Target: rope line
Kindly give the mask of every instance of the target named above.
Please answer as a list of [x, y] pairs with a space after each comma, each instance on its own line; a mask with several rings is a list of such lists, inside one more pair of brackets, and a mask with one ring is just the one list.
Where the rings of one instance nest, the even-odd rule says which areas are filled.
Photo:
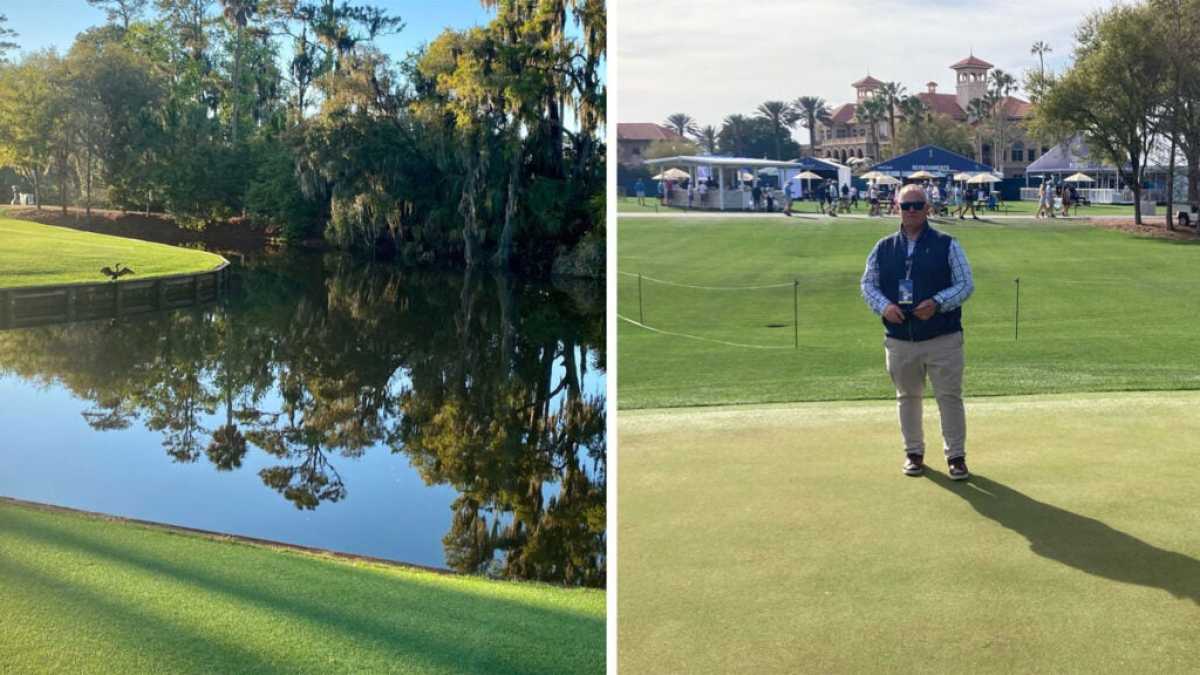
[[[644, 275], [640, 275], [642, 279], [653, 282], [671, 286], [702, 290], [727, 291], [752, 290], [756, 290], [776, 288], [791, 288], [795, 284], [789, 283], [753, 286], [731, 287], [691, 285], [674, 282], [658, 279]], [[632, 277], [638, 277], [638, 274], [622, 271], [617, 273]]]
[[636, 326], [658, 333], [668, 335], [681, 337], [730, 346], [757, 349], [773, 350], [782, 349], [793, 350], [794, 346], [774, 346], [754, 345], [730, 342], [682, 333], [671, 332], [649, 326], [629, 318], [617, 313], [618, 318]]

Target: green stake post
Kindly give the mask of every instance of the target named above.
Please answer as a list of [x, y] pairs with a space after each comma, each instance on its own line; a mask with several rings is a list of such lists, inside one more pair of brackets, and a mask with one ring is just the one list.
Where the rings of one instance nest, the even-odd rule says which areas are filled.
[[642, 276], [640, 272], [638, 275], [638, 289], [639, 311], [639, 322], [644, 325], [644, 319], [642, 297]]
[[1020, 287], [1019, 285], [1020, 281], [1019, 276], [1013, 280], [1016, 285], [1016, 299], [1015, 310], [1014, 333], [1014, 340], [1018, 340], [1019, 330], [1019, 291]]
[[798, 288], [799, 284], [798, 280], [794, 280], [794, 340], [795, 348], [798, 349]]

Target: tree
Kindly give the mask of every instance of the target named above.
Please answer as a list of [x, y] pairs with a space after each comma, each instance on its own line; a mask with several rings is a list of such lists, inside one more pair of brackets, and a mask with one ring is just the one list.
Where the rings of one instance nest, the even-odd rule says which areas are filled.
[[766, 121], [770, 124], [775, 144], [774, 160], [782, 160], [781, 145], [785, 135], [790, 135], [790, 130], [799, 118], [789, 103], [782, 101], [767, 101], [756, 107], [756, 114], [758, 118]]
[[0, 64], [6, 60], [6, 53], [10, 50], [14, 50], [20, 46], [10, 39], [17, 37], [18, 33], [4, 25], [8, 19], [4, 14], [0, 14]]
[[700, 150], [696, 143], [686, 139], [657, 139], [649, 143], [643, 154], [643, 159], [654, 159], [686, 155], [695, 155]]
[[715, 127], [711, 125], [707, 125], [699, 129], [695, 137], [708, 154], [715, 154], [717, 149], [718, 133]]
[[919, 124], [912, 124], [907, 117], [900, 125], [894, 150], [899, 155], [925, 145], [935, 145], [965, 156], [971, 156], [975, 150], [971, 134], [970, 127], [943, 114], [926, 114]]
[[257, 6], [256, 0], [221, 0], [225, 21], [235, 27], [234, 48], [234, 65], [231, 78], [233, 94], [233, 110], [231, 124], [231, 138], [234, 145], [238, 144], [238, 128], [240, 116], [240, 105], [242, 97], [242, 89], [241, 84], [242, 76], [241, 61], [243, 46], [243, 33], [250, 19], [255, 13]]
[[1200, 0], [1153, 0], [1151, 6], [1158, 21], [1157, 31], [1162, 36], [1161, 41], [1169, 46], [1167, 57], [1169, 95], [1162, 117], [1164, 132], [1171, 137], [1171, 150], [1168, 156], [1168, 182], [1172, 187], [1167, 196], [1167, 226], [1173, 225], [1175, 147], [1183, 154], [1187, 169], [1187, 201], [1192, 204], [1200, 203], [1200, 35], [1188, 28], [1200, 21]]
[[1145, 161], [1156, 140], [1156, 117], [1166, 102], [1167, 92], [1162, 84], [1168, 69], [1164, 52], [1154, 30], [1154, 15], [1149, 7], [1118, 6], [1090, 15], [1078, 32], [1074, 65], [1047, 94], [1041, 105], [1048, 120], [1058, 120], [1079, 130], [1089, 147], [1114, 165], [1125, 183], [1133, 190], [1135, 201], [1135, 221], [1141, 225], [1141, 183]]
[[[906, 92], [905, 87], [897, 82], [891, 81], [883, 84], [876, 93], [876, 96], [882, 97], [887, 106], [887, 113], [889, 137], [889, 143], [895, 138], [896, 128], [895, 120], [896, 116], [896, 109]], [[891, 153], [895, 154], [894, 149]]]
[[1001, 69], [995, 69], [990, 74], [990, 95], [992, 102], [992, 129], [995, 134], [993, 146], [993, 166], [1003, 174], [1007, 158], [1008, 142], [1008, 135], [1010, 124], [1008, 105], [1008, 98], [1016, 85], [1015, 78]]
[[743, 115], [735, 114], [727, 116], [723, 121], [721, 129], [718, 134], [719, 149], [724, 153], [742, 157], [749, 156], [750, 138], [752, 133], [751, 128], [751, 120]]
[[679, 135], [684, 137], [695, 134], [697, 130], [697, 126], [695, 120], [685, 113], [675, 113], [667, 117], [664, 126], [673, 130]]
[[817, 127], [818, 123], [827, 123], [831, 114], [823, 98], [811, 96], [800, 96], [793, 103], [793, 107], [799, 114], [803, 125], [808, 131], [810, 136], [809, 153], [810, 157], [816, 157], [816, 147], [818, 140]]
[[111, 23], [116, 23], [119, 19], [122, 31], [128, 31], [130, 24], [138, 19], [148, 3], [148, 0], [87, 0], [88, 4], [104, 11], [107, 19]]
[[879, 137], [879, 124], [887, 118], [889, 108], [886, 99], [878, 95], [872, 95], [857, 106], [855, 115], [858, 120], [867, 125], [871, 156], [875, 161], [882, 160]]
[[1045, 76], [1044, 59], [1045, 54], [1053, 51], [1049, 45], [1043, 41], [1039, 40], [1032, 45], [1030, 53], [1038, 55], [1039, 61], [1039, 73], [1043, 80]]
[[62, 124], [68, 108], [64, 91], [57, 85], [62, 76], [63, 65], [60, 57], [52, 49], [27, 55], [17, 64], [0, 68], [0, 164], [12, 165], [21, 176], [32, 183], [37, 208], [41, 209], [44, 198], [40, 179], [50, 170], [53, 161], [52, 142], [56, 128]]

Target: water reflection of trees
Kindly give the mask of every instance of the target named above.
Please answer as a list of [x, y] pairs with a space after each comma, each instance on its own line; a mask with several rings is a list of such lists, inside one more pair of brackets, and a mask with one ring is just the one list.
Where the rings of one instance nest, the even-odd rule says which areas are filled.
[[176, 462], [208, 461], [220, 471], [236, 471], [254, 447], [274, 458], [258, 477], [302, 510], [345, 498], [349, 492], [335, 466], [338, 461], [385, 448], [408, 457], [428, 485], [449, 484], [457, 490], [451, 528], [444, 538], [447, 564], [456, 570], [597, 586], [603, 586], [606, 458], [604, 396], [584, 391], [584, 376], [603, 364], [603, 290], [588, 286], [560, 289], [522, 284], [503, 277], [414, 274], [333, 257], [265, 261], [244, 270], [225, 306], [124, 320], [0, 332], [0, 371], [40, 382], [61, 384], [89, 403], [83, 417], [97, 431], [127, 428], [137, 420], [160, 435], [164, 451]]

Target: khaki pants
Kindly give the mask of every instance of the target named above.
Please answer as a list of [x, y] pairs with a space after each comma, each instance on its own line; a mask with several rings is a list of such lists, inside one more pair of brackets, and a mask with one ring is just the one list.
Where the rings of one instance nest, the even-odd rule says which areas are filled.
[[926, 374], [933, 386], [939, 410], [946, 459], [965, 456], [966, 426], [962, 390], [964, 364], [963, 333], [958, 332], [918, 342], [885, 338], [886, 367], [896, 389], [899, 420], [906, 453], [924, 455], [925, 447], [922, 420], [922, 407]]

